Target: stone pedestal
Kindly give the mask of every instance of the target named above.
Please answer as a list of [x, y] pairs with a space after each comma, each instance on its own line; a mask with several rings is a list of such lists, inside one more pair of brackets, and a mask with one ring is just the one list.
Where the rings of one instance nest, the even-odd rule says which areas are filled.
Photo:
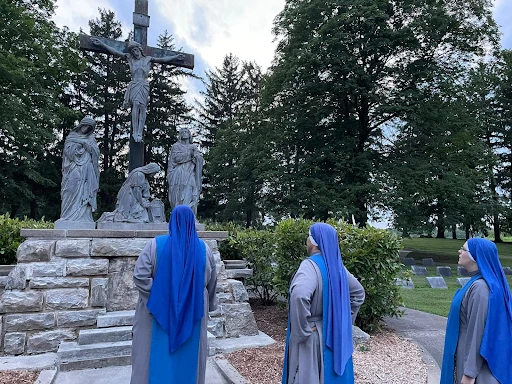
[[[5, 291], [0, 294], [0, 354], [32, 354], [56, 351], [61, 342], [77, 340], [80, 330], [95, 328], [97, 317], [106, 313], [135, 309], [138, 295], [133, 283], [133, 270], [140, 252], [153, 237], [167, 233], [167, 223], [164, 228], [151, 230], [136, 228], [121, 230], [95, 229], [63, 229], [47, 230], [23, 229], [20, 234], [27, 239], [19, 246], [17, 253], [18, 263], [6, 279]], [[233, 279], [226, 271], [217, 246], [219, 241], [227, 237], [227, 232], [202, 231], [197, 233], [211, 248], [215, 257], [218, 275], [218, 290], [219, 309], [210, 315], [209, 331], [217, 337], [233, 337], [258, 334], [256, 323], [248, 302], [247, 291], [241, 282]], [[244, 270], [247, 276], [252, 270]]]

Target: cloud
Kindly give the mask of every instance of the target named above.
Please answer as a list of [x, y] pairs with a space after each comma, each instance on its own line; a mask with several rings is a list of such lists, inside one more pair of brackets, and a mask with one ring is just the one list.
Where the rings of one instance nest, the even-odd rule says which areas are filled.
[[154, 6], [173, 26], [175, 36], [184, 41], [195, 54], [199, 52], [212, 69], [221, 66], [225, 54], [232, 53], [244, 61], [255, 61], [265, 69], [269, 66], [273, 58], [275, 46], [272, 42], [273, 38], [271, 31], [273, 19], [284, 8], [284, 0], [264, 0], [254, 1], [224, 0], [215, 1], [207, 0], [182, 1], [174, 0], [155, 0]]

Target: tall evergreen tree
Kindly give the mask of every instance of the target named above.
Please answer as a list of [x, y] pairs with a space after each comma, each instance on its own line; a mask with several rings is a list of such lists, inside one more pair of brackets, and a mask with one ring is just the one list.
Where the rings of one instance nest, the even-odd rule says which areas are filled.
[[48, 197], [47, 190], [56, 191], [59, 187], [57, 180], [58, 166], [52, 157], [55, 145], [55, 133], [64, 116], [69, 113], [59, 98], [68, 84], [70, 71], [69, 52], [65, 43], [68, 35], [67, 31], [60, 31], [51, 20], [54, 10], [55, 1], [50, 0], [0, 0], [0, 36], [0, 114], [2, 121], [0, 132], [0, 210], [9, 212], [11, 216], [22, 215], [38, 218], [45, 214], [48, 219], [55, 219], [60, 211]]
[[270, 121], [268, 135], [269, 140], [268, 156], [275, 163], [269, 179], [268, 200], [278, 213], [323, 219], [333, 215], [347, 216], [353, 214], [360, 225], [366, 224], [369, 208], [378, 198], [376, 185], [372, 181], [383, 160], [379, 144], [384, 129], [392, 122], [400, 119], [415, 105], [420, 102], [425, 88], [435, 88], [443, 77], [451, 76], [477, 55], [481, 55], [487, 43], [497, 44], [497, 30], [491, 14], [491, 4], [486, 0], [478, 0], [469, 7], [463, 0], [443, 1], [405, 0], [390, 2], [386, 0], [350, 0], [342, 2], [333, 0], [287, 0], [284, 9], [275, 20], [274, 30], [278, 43], [274, 64], [264, 87], [264, 108]]

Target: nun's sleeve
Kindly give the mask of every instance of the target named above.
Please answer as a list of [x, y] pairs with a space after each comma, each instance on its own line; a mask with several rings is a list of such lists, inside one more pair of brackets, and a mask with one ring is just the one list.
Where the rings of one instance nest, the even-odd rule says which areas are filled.
[[358, 312], [365, 299], [365, 292], [363, 287], [359, 281], [346, 269], [347, 273], [350, 295], [350, 301], [351, 309], [352, 323], [354, 323]]
[[146, 305], [152, 287], [156, 256], [156, 242], [153, 238], [145, 247], [142, 251], [137, 260], [134, 271], [134, 282], [135, 286], [139, 292], [141, 298]]

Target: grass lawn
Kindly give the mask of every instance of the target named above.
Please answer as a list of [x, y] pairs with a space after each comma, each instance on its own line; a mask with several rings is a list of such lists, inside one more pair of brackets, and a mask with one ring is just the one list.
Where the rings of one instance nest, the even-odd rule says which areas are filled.
[[[422, 259], [429, 257], [433, 258], [437, 265], [446, 265], [451, 267], [454, 276], [444, 278], [449, 289], [435, 289], [429, 288], [426, 282], [425, 276], [413, 276], [412, 278], [415, 288], [411, 289], [402, 288], [401, 293], [406, 307], [444, 316], [447, 317], [453, 296], [459, 287], [456, 280], [457, 274], [458, 249], [464, 244], [465, 240], [440, 239], [424, 238], [416, 238], [412, 239], [403, 239], [403, 245], [405, 250], [413, 251], [405, 257], [411, 257], [415, 259], [417, 265], [422, 265]], [[501, 263], [505, 267], [512, 267], [512, 243], [502, 243], [497, 245]], [[427, 267], [428, 276], [437, 276], [436, 267]], [[512, 276], [507, 276], [509, 285], [512, 289]]]

